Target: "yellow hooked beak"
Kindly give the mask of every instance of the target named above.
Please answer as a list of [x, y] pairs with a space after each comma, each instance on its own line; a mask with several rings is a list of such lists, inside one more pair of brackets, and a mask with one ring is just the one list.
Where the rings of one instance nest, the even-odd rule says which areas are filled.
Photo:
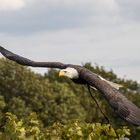
[[60, 71], [59, 73], [59, 77], [61, 77], [65, 75], [64, 71]]

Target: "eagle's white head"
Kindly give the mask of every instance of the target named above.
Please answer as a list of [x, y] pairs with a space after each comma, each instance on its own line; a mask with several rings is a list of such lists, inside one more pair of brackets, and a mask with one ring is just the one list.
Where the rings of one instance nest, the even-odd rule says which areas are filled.
[[72, 79], [78, 79], [79, 78], [79, 74], [77, 70], [73, 68], [69, 67], [68, 67], [65, 69], [60, 70], [59, 75], [60, 77], [64, 76], [69, 78]]

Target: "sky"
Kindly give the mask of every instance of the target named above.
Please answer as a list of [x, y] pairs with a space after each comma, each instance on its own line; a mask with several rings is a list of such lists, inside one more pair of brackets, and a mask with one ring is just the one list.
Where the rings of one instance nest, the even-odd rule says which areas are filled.
[[[103, 66], [107, 70], [113, 70], [119, 77], [129, 79], [136, 80], [140, 82], [140, 54], [139, 56], [140, 48], [140, 1], [138, 0], [132, 1], [134, 0], [74, 0], [76, 1], [68, 0], [0, 0], [0, 45], [18, 54], [36, 61], [58, 61], [66, 63], [78, 64], [82, 64], [90, 61], [93, 65], [98, 64], [99, 66]], [[34, 68], [33, 71], [42, 73], [47, 70], [44, 68]]]

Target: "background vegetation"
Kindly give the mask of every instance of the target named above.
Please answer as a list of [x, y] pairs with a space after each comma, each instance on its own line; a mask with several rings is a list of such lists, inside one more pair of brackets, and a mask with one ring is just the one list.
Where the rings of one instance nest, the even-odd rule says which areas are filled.
[[[118, 138], [126, 136], [138, 140], [140, 139], [140, 129], [125, 122], [116, 116], [112, 110], [98, 91], [93, 91], [94, 96], [98, 99], [98, 102], [105, 113], [110, 117], [111, 125], [107, 123], [105, 119], [90, 96], [86, 86], [77, 85], [72, 82], [66, 78], [58, 78], [58, 71], [50, 69], [48, 72], [43, 75], [37, 74], [33, 72], [28, 68], [17, 64], [11, 61], [4, 59], [0, 59], [0, 139], [8, 140], [25, 139], [30, 139], [43, 140], [48, 139], [53, 140], [62, 139], [66, 140], [68, 139], [75, 140], [79, 139], [83, 140], [88, 139], [105, 140]], [[96, 66], [92, 67], [90, 63], [86, 63], [84, 66], [96, 73], [109, 80], [123, 85], [120, 91], [131, 100], [140, 107], [140, 85], [135, 81], [123, 79], [118, 78], [116, 74], [113, 73], [113, 71], [107, 71], [102, 67]]]

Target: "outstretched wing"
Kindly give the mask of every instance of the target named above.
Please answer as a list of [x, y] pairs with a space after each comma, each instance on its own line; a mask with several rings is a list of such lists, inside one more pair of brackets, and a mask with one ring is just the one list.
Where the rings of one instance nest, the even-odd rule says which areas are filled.
[[31, 60], [18, 55], [11, 52], [0, 46], [0, 51], [2, 55], [3, 55], [7, 58], [16, 62], [22, 65], [30, 66], [35, 67], [41, 67], [56, 68], [63, 69], [67, 67], [67, 64], [65, 64], [58, 62], [36, 62]]
[[140, 125], [140, 108], [139, 108], [125, 97], [121, 94], [120, 93], [116, 93], [116, 96], [112, 97], [113, 98], [109, 100], [110, 105], [114, 108], [115, 112], [122, 118], [131, 123], [135, 125]]
[[140, 108], [138, 107], [129, 100], [124, 96], [116, 89], [109, 84], [103, 79], [99, 77], [99, 76], [84, 68], [80, 70], [80, 77], [87, 82], [90, 86], [94, 87], [100, 91], [103, 95], [107, 101], [117, 114], [122, 118], [130, 123], [134, 124], [135, 125], [140, 125]]

